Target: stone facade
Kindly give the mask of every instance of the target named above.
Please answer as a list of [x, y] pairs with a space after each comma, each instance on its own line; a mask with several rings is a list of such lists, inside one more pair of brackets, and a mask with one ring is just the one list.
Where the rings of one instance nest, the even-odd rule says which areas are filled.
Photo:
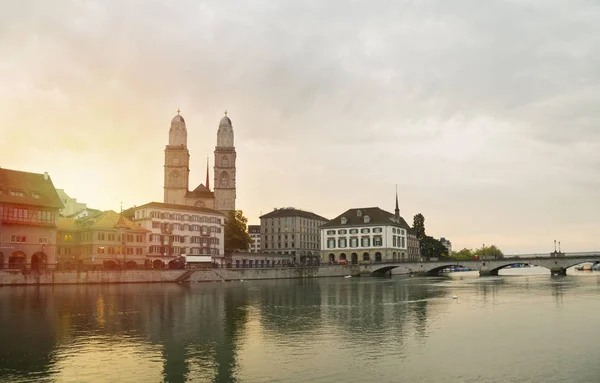
[[187, 128], [184, 118], [178, 113], [171, 121], [169, 133], [169, 143], [165, 148], [164, 177], [164, 203], [175, 205], [182, 205], [213, 209], [223, 212], [224, 214], [235, 209], [236, 189], [236, 153], [234, 145], [234, 136], [231, 120], [226, 116], [221, 120], [217, 134], [217, 144], [214, 154], [214, 192], [210, 190], [208, 168], [207, 164], [206, 184], [200, 184], [193, 190], [189, 190], [190, 156], [187, 144]]
[[271, 212], [261, 216], [261, 244], [263, 252], [273, 254], [290, 254], [294, 256], [295, 263], [300, 264], [318, 264], [320, 244], [319, 227], [327, 222], [327, 219], [314, 213], [293, 208], [292, 207], [275, 209]]
[[215, 209], [226, 214], [231, 211], [235, 210], [236, 190], [236, 153], [234, 143], [234, 134], [231, 120], [225, 115], [220, 122], [217, 134], [217, 145], [214, 152], [214, 185], [216, 205]]

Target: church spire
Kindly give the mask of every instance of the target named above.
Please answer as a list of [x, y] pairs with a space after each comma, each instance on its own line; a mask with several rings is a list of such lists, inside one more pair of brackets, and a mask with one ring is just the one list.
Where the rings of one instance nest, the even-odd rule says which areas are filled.
[[399, 218], [400, 216], [399, 206], [398, 202], [397, 185], [396, 186], [396, 199], [395, 214], [396, 218]]
[[207, 155], [206, 177], [206, 187], [209, 191], [210, 190], [209, 179], [209, 158]]

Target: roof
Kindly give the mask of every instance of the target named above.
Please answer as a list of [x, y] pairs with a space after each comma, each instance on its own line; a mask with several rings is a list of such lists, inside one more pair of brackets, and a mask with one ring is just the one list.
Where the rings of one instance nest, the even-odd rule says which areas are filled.
[[324, 221], [328, 221], [328, 219], [314, 213], [289, 207], [285, 208], [276, 209], [271, 212], [266, 214], [259, 217], [260, 219], [267, 218], [273, 218], [294, 217], [300, 217], [304, 218], [320, 220]]
[[167, 209], [185, 211], [189, 211], [197, 213], [203, 213], [224, 216], [226, 215], [216, 210], [204, 207], [200, 207], [183, 205], [165, 203], [155, 202], [151, 202], [146, 204], [139, 206], [134, 207], [127, 210], [128, 212], [131, 211], [143, 208], [150, 208]]
[[[0, 203], [5, 203], [29, 205], [61, 209], [64, 207], [58, 195], [50, 177], [46, 174], [32, 173], [0, 168]], [[20, 195], [14, 195], [10, 192], [17, 193]]]
[[227, 115], [225, 115], [220, 121], [219, 126], [227, 126], [232, 127], [232, 125], [231, 121]]
[[261, 226], [259, 225], [247, 225], [248, 233], [254, 234], [262, 232], [261, 231]]
[[143, 232], [149, 232], [149, 231], [126, 218], [122, 215], [111, 210], [92, 216], [84, 217], [79, 219], [64, 217], [59, 217], [58, 226], [59, 231], [74, 231], [82, 229], [103, 230], [110, 230], [122, 228], [128, 230]]
[[96, 215], [102, 213], [102, 211], [97, 209], [89, 208], [85, 208], [79, 211], [68, 216], [66, 216], [72, 218], [79, 215], [83, 212], [86, 211], [89, 213], [88, 216]]
[[175, 123], [183, 123], [185, 126], [185, 121], [181, 115], [180, 114], [176, 114], [178, 115], [174, 116], [171, 122], [172, 124]]
[[[366, 208], [356, 208], [350, 209], [320, 227], [322, 228], [331, 227], [365, 226], [366, 225], [372, 226], [377, 225], [391, 225], [401, 227], [407, 230], [411, 230], [410, 227], [402, 217], [396, 218], [395, 214], [386, 211], [378, 207], [368, 207]], [[370, 219], [368, 223], [364, 223], [364, 217], [368, 215]], [[344, 225], [341, 222], [342, 217], [346, 217], [347, 221]]]
[[212, 192], [206, 187], [202, 184], [201, 184], [193, 190], [195, 191], [188, 191], [186, 194], [186, 198], [214, 198], [214, 192]]

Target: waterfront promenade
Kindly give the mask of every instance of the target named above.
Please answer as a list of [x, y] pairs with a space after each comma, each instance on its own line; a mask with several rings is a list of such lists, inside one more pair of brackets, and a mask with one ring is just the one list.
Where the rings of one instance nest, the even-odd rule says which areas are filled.
[[17, 285], [85, 284], [144, 283], [222, 282], [227, 281], [273, 279], [287, 279], [355, 276], [374, 276], [390, 274], [396, 268], [395, 274], [436, 275], [444, 269], [451, 266], [460, 266], [479, 271], [481, 275], [498, 275], [498, 271], [516, 263], [545, 267], [551, 271], [553, 275], [565, 275], [568, 268], [584, 262], [600, 263], [600, 253], [586, 253], [586, 255], [563, 257], [526, 257], [483, 260], [460, 260], [444, 259], [414, 262], [372, 263], [302, 267], [253, 268], [168, 269], [160, 270], [147, 269], [127, 270], [0, 270], [0, 286]]

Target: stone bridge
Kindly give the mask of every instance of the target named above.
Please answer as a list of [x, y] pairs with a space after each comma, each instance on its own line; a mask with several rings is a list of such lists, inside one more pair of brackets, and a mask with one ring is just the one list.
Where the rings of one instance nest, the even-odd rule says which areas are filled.
[[543, 267], [549, 269], [553, 275], [566, 275], [566, 270], [571, 267], [585, 262], [596, 263], [600, 262], [600, 254], [595, 255], [560, 257], [527, 257], [477, 260], [447, 260], [439, 259], [435, 261], [413, 262], [379, 263], [374, 263], [366, 265], [360, 265], [360, 274], [382, 275], [387, 273], [391, 273], [391, 270], [396, 269], [402, 274], [409, 274], [414, 273], [432, 275], [436, 275], [446, 268], [451, 266], [468, 268], [479, 271], [480, 275], [498, 275], [499, 270], [515, 264], [524, 264]]

